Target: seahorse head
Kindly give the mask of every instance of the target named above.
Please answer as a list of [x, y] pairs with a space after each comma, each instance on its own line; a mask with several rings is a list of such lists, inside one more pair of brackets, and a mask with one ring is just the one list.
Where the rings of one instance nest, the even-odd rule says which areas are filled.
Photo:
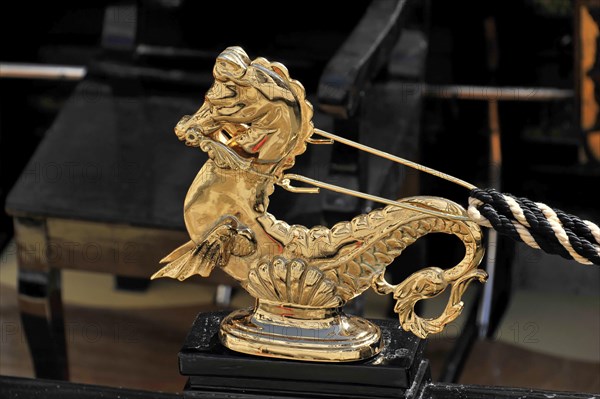
[[206, 94], [205, 102], [195, 115], [184, 117], [175, 129], [177, 135], [189, 145], [194, 145], [207, 137], [225, 146], [235, 154], [257, 165], [262, 165], [269, 173], [277, 176], [284, 170], [293, 166], [295, 157], [305, 151], [307, 138], [313, 133], [313, 125], [311, 120], [313, 113], [311, 104], [307, 101], [304, 88], [298, 81], [291, 79], [287, 67], [260, 57], [252, 61], [241, 47], [229, 47], [218, 56], [213, 69], [214, 83]]

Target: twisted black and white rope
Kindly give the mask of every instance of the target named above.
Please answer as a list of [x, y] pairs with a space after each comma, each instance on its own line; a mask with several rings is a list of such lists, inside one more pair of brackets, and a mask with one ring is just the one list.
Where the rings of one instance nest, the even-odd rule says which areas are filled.
[[470, 192], [468, 212], [470, 218], [483, 227], [489, 227], [517, 241], [523, 242], [532, 247], [553, 254], [557, 254], [568, 259], [573, 259], [584, 264], [593, 264], [600, 265], [600, 228], [595, 224], [591, 222], [549, 207], [545, 204], [501, 193], [493, 189], [481, 189], [475, 188]]

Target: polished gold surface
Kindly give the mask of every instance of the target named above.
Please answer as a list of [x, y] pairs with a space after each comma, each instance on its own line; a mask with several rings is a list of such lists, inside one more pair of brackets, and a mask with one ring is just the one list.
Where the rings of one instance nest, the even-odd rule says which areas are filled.
[[354, 361], [369, 358], [379, 353], [381, 349], [381, 333], [378, 326], [362, 318], [344, 314], [340, 308], [307, 308], [276, 302], [260, 300], [255, 309], [238, 310], [226, 317], [221, 324], [220, 335], [221, 342], [231, 349], [245, 353], [262, 356], [299, 360], [328, 362], [335, 361]]
[[[486, 273], [476, 269], [483, 255], [480, 229], [459, 205], [439, 197], [413, 197], [394, 201], [357, 192], [285, 172], [294, 165], [294, 158], [305, 151], [307, 144], [324, 144], [345, 139], [329, 134], [326, 140], [310, 137], [315, 133], [324, 136], [312, 124], [312, 106], [306, 100], [302, 84], [291, 79], [284, 65], [261, 58], [251, 60], [240, 47], [231, 47], [219, 54], [213, 70], [215, 82], [206, 95], [204, 104], [193, 116], [184, 116], [174, 129], [177, 136], [188, 145], [206, 151], [209, 158], [192, 183], [184, 203], [184, 219], [191, 239], [162, 260], [167, 264], [151, 278], [168, 277], [183, 280], [196, 274], [207, 277], [218, 266], [238, 281], [257, 301], [255, 308], [235, 312], [222, 322], [220, 341], [231, 349], [250, 354], [309, 361], [350, 361], [368, 358], [380, 352], [382, 343], [379, 329], [364, 319], [345, 315], [340, 309], [345, 303], [371, 287], [381, 294], [393, 294], [402, 327], [421, 337], [440, 332], [447, 323], [455, 319], [462, 309], [461, 295], [473, 279], [485, 280]], [[290, 225], [267, 212], [269, 197], [277, 185], [295, 192], [315, 192], [316, 187], [293, 187], [291, 180], [383, 202], [387, 206], [330, 227]], [[465, 258], [456, 266], [447, 270], [431, 267], [417, 272], [400, 284], [392, 285], [384, 280], [385, 268], [408, 246], [424, 235], [437, 232], [456, 235], [465, 245]], [[435, 319], [425, 319], [415, 315], [414, 306], [417, 301], [436, 296], [447, 288], [451, 289], [450, 299], [442, 315]], [[382, 156], [375, 150], [369, 152]]]

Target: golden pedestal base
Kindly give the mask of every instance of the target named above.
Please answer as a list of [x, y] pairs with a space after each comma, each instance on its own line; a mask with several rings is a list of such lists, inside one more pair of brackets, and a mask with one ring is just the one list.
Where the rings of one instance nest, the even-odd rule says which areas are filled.
[[232, 350], [248, 354], [295, 360], [329, 362], [333, 361], [340, 362], [356, 361], [367, 359], [379, 353], [383, 346], [379, 327], [364, 319], [355, 316], [345, 315], [340, 308], [329, 309], [303, 308], [263, 301], [258, 301], [256, 308], [235, 311], [222, 320], [219, 336], [222, 344]]

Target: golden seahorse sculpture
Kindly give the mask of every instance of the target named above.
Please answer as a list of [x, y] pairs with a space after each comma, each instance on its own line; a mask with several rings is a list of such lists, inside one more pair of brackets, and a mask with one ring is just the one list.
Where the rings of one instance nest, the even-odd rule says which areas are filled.
[[[174, 251], [161, 261], [167, 264], [151, 278], [168, 277], [183, 280], [195, 274], [207, 277], [215, 267], [220, 267], [239, 282], [258, 302], [253, 309], [235, 312], [223, 321], [220, 335], [222, 343], [234, 350], [259, 355], [314, 361], [344, 361], [362, 359], [378, 353], [382, 344], [379, 329], [369, 321], [343, 314], [340, 307], [372, 286], [380, 294], [393, 294], [402, 327], [420, 337], [439, 332], [460, 314], [462, 307], [461, 296], [472, 279], [486, 280], [486, 272], [476, 269], [483, 256], [480, 228], [467, 219], [465, 210], [454, 202], [438, 197], [411, 197], [331, 227], [290, 225], [268, 213], [269, 196], [277, 184], [282, 185], [285, 170], [293, 167], [295, 157], [303, 153], [314, 131], [311, 104], [306, 100], [303, 85], [291, 78], [284, 65], [261, 58], [251, 60], [240, 47], [229, 47], [218, 56], [213, 71], [215, 80], [199, 110], [193, 116], [184, 116], [175, 128], [176, 135], [189, 146], [198, 147], [210, 156], [190, 187], [184, 203], [184, 218], [191, 240]], [[432, 232], [454, 234], [465, 244], [465, 258], [456, 266], [447, 270], [431, 267], [418, 271], [398, 285], [390, 285], [384, 278], [386, 266], [408, 246], [424, 235]], [[450, 299], [442, 315], [434, 319], [424, 319], [415, 314], [414, 307], [417, 301], [437, 296], [449, 286], [451, 290]], [[449, 217], [439, 217], [433, 210]]]

